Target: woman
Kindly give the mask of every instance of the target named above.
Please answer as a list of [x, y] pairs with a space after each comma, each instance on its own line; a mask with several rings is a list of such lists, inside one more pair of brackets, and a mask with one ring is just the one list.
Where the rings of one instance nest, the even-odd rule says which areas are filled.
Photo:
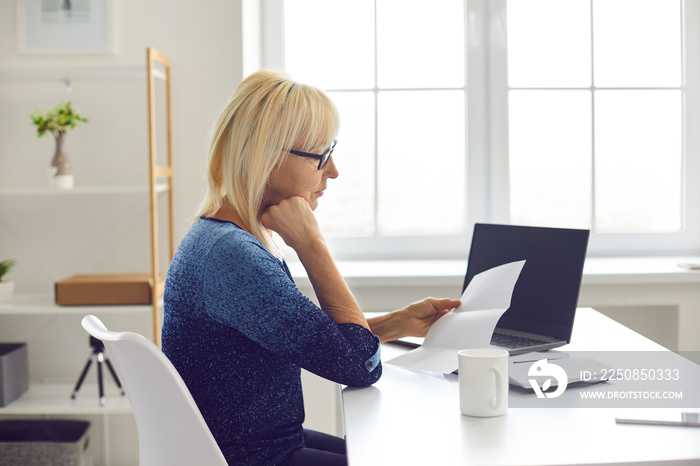
[[[408, 335], [423, 336], [432, 323], [460, 302], [430, 298], [368, 321], [336, 268], [313, 214], [328, 182], [339, 175], [331, 156], [339, 125], [336, 108], [322, 91], [291, 81], [284, 73], [260, 71], [243, 80], [221, 115], [213, 132], [208, 171], [208, 190], [197, 220], [180, 244], [167, 274], [164, 301], [163, 350], [183, 377], [227, 460], [232, 464], [346, 464], [343, 439], [303, 430], [304, 413], [300, 377], [300, 367], [333, 381], [352, 386], [368, 386], [377, 381], [382, 373], [379, 343]], [[320, 309], [299, 291], [270, 237], [270, 231], [277, 233], [294, 250], [305, 267], [320, 304]]]

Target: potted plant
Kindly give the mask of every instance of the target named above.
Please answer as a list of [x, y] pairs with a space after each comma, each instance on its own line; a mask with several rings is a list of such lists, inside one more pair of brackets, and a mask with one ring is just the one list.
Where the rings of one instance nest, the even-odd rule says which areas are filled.
[[0, 261], [0, 302], [10, 300], [12, 297], [14, 290], [14, 282], [4, 280], [4, 276], [16, 265], [15, 261], [11, 259], [7, 259], [9, 260]]
[[80, 124], [88, 121], [80, 111], [71, 107], [71, 102], [57, 104], [52, 110], [45, 112], [38, 110], [34, 110], [29, 116], [36, 127], [38, 137], [42, 137], [48, 132], [54, 136], [56, 144], [54, 156], [51, 162], [51, 180], [53, 185], [60, 188], [72, 188], [74, 184], [72, 167], [66, 154], [64, 146], [66, 133], [80, 126]]

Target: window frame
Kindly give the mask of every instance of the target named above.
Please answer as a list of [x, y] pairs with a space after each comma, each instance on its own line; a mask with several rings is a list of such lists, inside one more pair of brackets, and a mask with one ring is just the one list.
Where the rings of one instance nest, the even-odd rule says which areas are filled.
[[[466, 257], [471, 239], [471, 226], [476, 222], [509, 223], [508, 118], [507, 40], [506, 36], [507, 12], [506, 0], [465, 0], [466, 119], [466, 232], [460, 235], [390, 236], [339, 237], [328, 235], [327, 240], [335, 256], [340, 259], [433, 259]], [[683, 161], [682, 186], [682, 230], [677, 232], [621, 233], [604, 233], [592, 231], [588, 251], [588, 256], [633, 256], [690, 255], [700, 253], [700, 183], [692, 180], [700, 180], [700, 132], [691, 129], [700, 127], [700, 61], [686, 58], [700, 56], [700, 0], [680, 0], [684, 21], [682, 28]], [[265, 0], [261, 6], [261, 66], [267, 68], [284, 69], [284, 25], [283, 0]]]

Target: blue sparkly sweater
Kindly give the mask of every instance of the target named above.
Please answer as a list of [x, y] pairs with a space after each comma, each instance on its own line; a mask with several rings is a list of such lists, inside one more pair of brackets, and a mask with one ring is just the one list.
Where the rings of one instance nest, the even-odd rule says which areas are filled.
[[179, 246], [169, 269], [165, 285], [162, 348], [186, 383], [229, 464], [278, 464], [284, 462], [293, 451], [304, 446], [302, 432], [304, 413], [300, 374], [300, 367], [337, 383], [353, 386], [368, 386], [377, 381], [382, 371], [379, 359], [379, 339], [368, 330], [356, 324], [338, 324], [298, 290], [285, 263], [268, 252], [259, 240], [230, 222], [202, 217], [188, 232]]

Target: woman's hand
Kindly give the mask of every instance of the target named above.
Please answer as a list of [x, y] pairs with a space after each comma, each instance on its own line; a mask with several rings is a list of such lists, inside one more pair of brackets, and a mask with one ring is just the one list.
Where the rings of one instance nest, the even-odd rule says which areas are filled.
[[307, 244], [311, 244], [316, 240], [324, 240], [315, 217], [306, 199], [299, 196], [295, 196], [284, 200], [277, 204], [268, 206], [261, 216], [261, 221], [262, 225], [280, 235], [287, 245], [291, 247], [297, 252]]
[[454, 308], [460, 305], [460, 300], [427, 298], [421, 301], [416, 302], [396, 311], [381, 316], [368, 319], [371, 331], [380, 338], [382, 342], [394, 340], [409, 336], [424, 337], [431, 326], [441, 317]]
[[460, 305], [460, 300], [443, 299], [427, 298], [421, 301], [413, 303], [398, 311], [403, 314], [404, 330], [405, 336], [424, 337], [431, 326], [441, 317]]

